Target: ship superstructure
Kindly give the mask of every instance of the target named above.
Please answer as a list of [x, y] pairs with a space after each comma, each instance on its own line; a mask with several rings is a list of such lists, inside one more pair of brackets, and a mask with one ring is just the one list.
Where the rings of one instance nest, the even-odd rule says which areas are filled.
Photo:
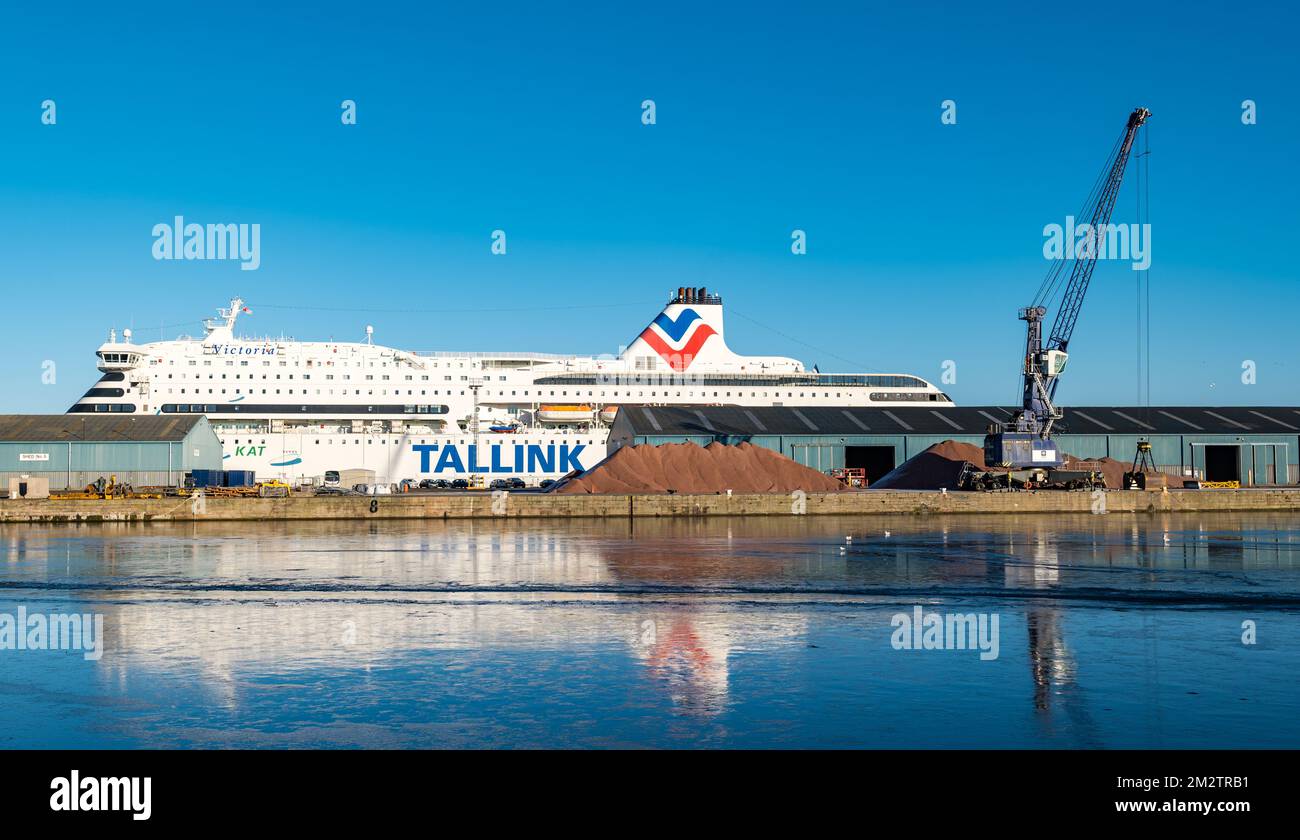
[[790, 406], [952, 405], [948, 397], [924, 379], [904, 374], [823, 374], [787, 357], [739, 356], [725, 342], [721, 298], [702, 289], [682, 288], [619, 355], [585, 357], [535, 353], [410, 352], [374, 343], [370, 326], [363, 342], [307, 341], [236, 336], [236, 322], [250, 311], [238, 297], [205, 324], [205, 335], [136, 345], [129, 330], [113, 331], [96, 352], [102, 377], [69, 411], [147, 414], [195, 413], [206, 414], [223, 443], [228, 468], [255, 470], [259, 476], [298, 480], [318, 479], [328, 471], [369, 469], [384, 484], [404, 479], [517, 476], [533, 481], [591, 467], [604, 457], [609, 427], [620, 404]]

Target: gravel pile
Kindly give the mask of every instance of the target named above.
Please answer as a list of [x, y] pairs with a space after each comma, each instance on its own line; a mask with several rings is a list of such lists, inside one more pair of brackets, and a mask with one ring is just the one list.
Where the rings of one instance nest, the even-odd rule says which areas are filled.
[[691, 494], [742, 493], [787, 493], [799, 490], [810, 492], [835, 492], [847, 489], [841, 482], [769, 449], [746, 443], [727, 445], [714, 442], [703, 448], [693, 443], [627, 446], [621, 448], [591, 469], [556, 486], [551, 492], [601, 494], [646, 494], [669, 493]]

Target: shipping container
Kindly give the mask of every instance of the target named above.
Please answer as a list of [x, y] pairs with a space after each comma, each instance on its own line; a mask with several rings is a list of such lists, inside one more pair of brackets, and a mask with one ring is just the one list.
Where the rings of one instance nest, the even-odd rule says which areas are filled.
[[196, 469], [192, 471], [194, 486], [198, 488], [213, 487], [225, 487], [226, 471], [218, 469]]
[[229, 487], [250, 487], [255, 485], [255, 471], [249, 470], [229, 470], [225, 472], [225, 479], [224, 486]]

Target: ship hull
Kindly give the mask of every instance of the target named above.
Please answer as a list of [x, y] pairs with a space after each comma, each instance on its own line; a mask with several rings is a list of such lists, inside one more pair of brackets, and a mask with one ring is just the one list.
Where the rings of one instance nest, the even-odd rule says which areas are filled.
[[603, 429], [598, 433], [544, 435], [535, 433], [507, 437], [485, 433], [476, 440], [470, 435], [439, 435], [363, 434], [345, 433], [328, 435], [287, 432], [222, 436], [225, 470], [254, 470], [258, 479], [276, 478], [293, 483], [320, 483], [326, 472], [359, 469], [374, 470], [376, 484], [397, 483], [405, 479], [417, 481], [428, 478], [518, 477], [531, 484], [593, 467], [606, 456], [606, 437]]

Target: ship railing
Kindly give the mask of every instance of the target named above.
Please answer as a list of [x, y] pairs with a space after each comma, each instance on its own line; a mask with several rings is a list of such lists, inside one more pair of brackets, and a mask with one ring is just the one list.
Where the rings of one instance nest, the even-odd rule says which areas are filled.
[[570, 355], [533, 352], [508, 352], [486, 351], [461, 352], [449, 351], [413, 351], [413, 355], [423, 358], [496, 358], [553, 361], [562, 361], [576, 358]]

